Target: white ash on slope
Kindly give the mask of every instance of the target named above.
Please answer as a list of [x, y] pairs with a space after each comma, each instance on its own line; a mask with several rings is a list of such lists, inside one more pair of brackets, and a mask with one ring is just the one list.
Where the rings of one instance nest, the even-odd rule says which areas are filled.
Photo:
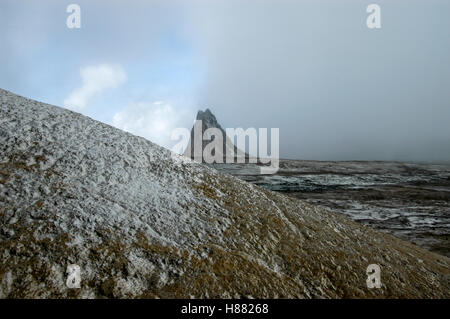
[[[82, 298], [115, 297], [119, 298], [152, 297], [302, 297], [449, 297], [450, 260], [352, 222], [346, 218], [276, 193], [270, 192], [204, 166], [179, 157], [150, 142], [73, 112], [18, 96], [0, 89], [0, 218], [1, 226], [0, 297], [73, 297]], [[382, 289], [367, 289], [365, 269], [371, 263], [379, 263], [383, 272]], [[67, 289], [65, 270], [73, 262], [82, 268], [81, 289]]]

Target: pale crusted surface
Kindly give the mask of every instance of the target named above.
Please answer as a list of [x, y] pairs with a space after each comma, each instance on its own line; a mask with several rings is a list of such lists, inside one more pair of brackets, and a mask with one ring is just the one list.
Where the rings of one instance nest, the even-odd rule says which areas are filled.
[[[0, 89], [0, 247], [0, 297], [242, 297], [449, 297], [449, 260], [392, 237], [355, 223], [346, 218], [279, 194], [267, 191], [199, 164], [172, 159], [170, 152], [150, 142], [72, 112], [17, 96]], [[367, 290], [365, 270], [369, 263], [377, 263], [381, 266], [383, 287], [377, 290]], [[80, 265], [82, 272], [81, 289], [68, 289], [65, 284], [65, 268], [72, 263]]]

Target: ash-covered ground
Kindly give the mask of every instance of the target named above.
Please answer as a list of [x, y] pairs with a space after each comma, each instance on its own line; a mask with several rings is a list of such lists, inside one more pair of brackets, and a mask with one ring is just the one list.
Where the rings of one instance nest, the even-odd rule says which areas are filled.
[[416, 164], [393, 162], [365, 162], [359, 161], [331, 162], [289, 160], [281, 160], [279, 173], [272, 175], [260, 175], [258, 166], [250, 164], [217, 164], [213, 166], [217, 169], [232, 174], [244, 180], [271, 190], [282, 192], [288, 195], [348, 216], [352, 219], [411, 242], [431, 251], [450, 257], [450, 165]]

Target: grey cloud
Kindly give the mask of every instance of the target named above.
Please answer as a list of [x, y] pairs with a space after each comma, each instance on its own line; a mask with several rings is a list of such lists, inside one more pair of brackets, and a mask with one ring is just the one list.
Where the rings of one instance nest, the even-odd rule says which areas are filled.
[[450, 93], [448, 89], [450, 72], [450, 39], [448, 35], [450, 24], [447, 16], [450, 6], [447, 1], [378, 1], [382, 10], [382, 30], [369, 30], [365, 25], [367, 1], [241, 1], [221, 2], [199, 7], [195, 17], [200, 25], [199, 43], [205, 49], [209, 72], [200, 101], [211, 107], [225, 126], [280, 127], [282, 156], [294, 158], [351, 160], [356, 159], [443, 161], [450, 161]]
[[[194, 46], [196, 56], [205, 68], [202, 90], [193, 94], [192, 100], [200, 101], [198, 109], [210, 108], [224, 127], [280, 127], [280, 152], [283, 157], [312, 159], [343, 160], [357, 159], [450, 161], [450, 155], [450, 80], [450, 39], [448, 35], [450, 3], [444, 0], [376, 1], [382, 8], [382, 30], [370, 30], [365, 26], [366, 6], [375, 1], [325, 0], [294, 1], [284, 0], [139, 1], [76, 0], [82, 7], [82, 30], [71, 32], [64, 25], [66, 17], [65, 8], [71, 1], [16, 1], [5, 0], [0, 3], [0, 36], [5, 45], [0, 52], [2, 63], [0, 86], [7, 89], [14, 87], [40, 90], [43, 82], [31, 76], [40, 71], [47, 80], [46, 85], [55, 86], [55, 95], [72, 90], [58, 77], [50, 78], [46, 66], [51, 64], [58, 76], [70, 74], [78, 81], [80, 66], [102, 63], [118, 63], [138, 66], [149, 62], [158, 63], [166, 54], [161, 48], [171, 33], [177, 33]], [[41, 61], [43, 52], [47, 61]]]

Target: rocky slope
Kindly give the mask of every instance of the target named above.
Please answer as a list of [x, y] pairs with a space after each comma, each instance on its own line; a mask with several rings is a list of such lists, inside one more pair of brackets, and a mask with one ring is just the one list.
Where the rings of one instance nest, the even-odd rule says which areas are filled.
[[[449, 287], [450, 261], [445, 257], [431, 253], [389, 235], [380, 233], [341, 216], [289, 197], [260, 188], [200, 164], [185, 160], [150, 142], [70, 111], [30, 100], [0, 89], [0, 296], [16, 298], [74, 297], [79, 298], [117, 297], [121, 298], [152, 297], [260, 297], [328, 298], [363, 297], [450, 297]], [[367, 289], [365, 268], [372, 263], [381, 265], [381, 289]], [[71, 263], [81, 267], [81, 289], [66, 287], [66, 268]]]
[[214, 164], [214, 169], [231, 174], [247, 182], [294, 197], [347, 216], [351, 219], [413, 243], [421, 247], [450, 258], [450, 164], [441, 164], [365, 161], [351, 161], [331, 162], [281, 159], [279, 171], [271, 175], [261, 175], [257, 165], [247, 164]]

